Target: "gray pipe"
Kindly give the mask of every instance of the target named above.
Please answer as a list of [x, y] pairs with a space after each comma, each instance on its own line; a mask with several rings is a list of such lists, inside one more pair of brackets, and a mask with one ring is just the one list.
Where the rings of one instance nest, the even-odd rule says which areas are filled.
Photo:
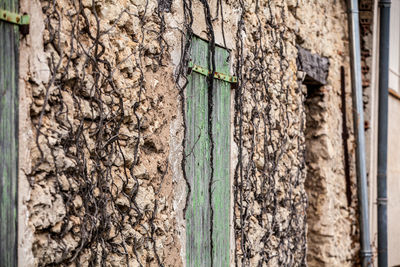
[[370, 242], [368, 211], [368, 202], [365, 151], [364, 117], [363, 112], [362, 87], [361, 64], [360, 34], [359, 29], [358, 0], [350, 0], [348, 3], [349, 12], [348, 16], [349, 22], [348, 21], [350, 38], [351, 66], [352, 85], [353, 103], [353, 113], [354, 129], [356, 137], [356, 143], [357, 147], [356, 151], [357, 173], [357, 181], [360, 231], [361, 255], [362, 266], [367, 267], [372, 266], [371, 258], [372, 254]]
[[387, 213], [387, 159], [388, 113], [388, 71], [389, 49], [389, 37], [390, 15], [390, 10], [391, 0], [379, 0], [380, 16], [380, 27], [379, 50], [379, 100], [378, 123], [378, 169], [377, 182], [378, 224], [378, 267], [387, 267], [388, 265]]

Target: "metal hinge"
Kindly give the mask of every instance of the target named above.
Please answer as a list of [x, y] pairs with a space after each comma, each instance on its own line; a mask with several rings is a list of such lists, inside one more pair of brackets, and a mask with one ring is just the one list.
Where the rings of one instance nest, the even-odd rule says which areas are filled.
[[[208, 70], [208, 69], [198, 65], [192, 63], [194, 62], [190, 61], [189, 62], [188, 67], [188, 71], [190, 75], [191, 71], [194, 71], [201, 74], [205, 76], [207, 76], [212, 72]], [[236, 84], [237, 82], [237, 77], [233, 76], [223, 73], [218, 72], [214, 72], [214, 78], [218, 79], [231, 83]]]
[[2, 20], [11, 23], [21, 26], [20, 29], [21, 33], [24, 34], [24, 35], [29, 33], [29, 30], [30, 16], [26, 14], [21, 15], [17, 13], [11, 12], [6, 10], [0, 9], [0, 20]]

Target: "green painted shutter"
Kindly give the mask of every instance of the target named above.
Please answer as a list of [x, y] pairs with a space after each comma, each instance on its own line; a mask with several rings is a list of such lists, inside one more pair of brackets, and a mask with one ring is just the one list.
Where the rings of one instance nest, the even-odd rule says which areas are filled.
[[[209, 182], [211, 172], [210, 161], [210, 146], [208, 132], [208, 98], [207, 77], [201, 74], [193, 72], [189, 78], [189, 83], [186, 90], [186, 124], [187, 130], [186, 153], [186, 175], [191, 189], [188, 206], [186, 211], [187, 255], [187, 266], [192, 267], [211, 266], [211, 257], [210, 253], [211, 245], [209, 236], [211, 225], [210, 219], [209, 192]], [[207, 67], [207, 58], [208, 44], [194, 37], [192, 45], [192, 59], [195, 64]]]
[[[212, 140], [215, 148], [211, 151], [211, 141], [209, 137], [209, 112], [207, 76], [193, 71], [189, 78], [189, 83], [186, 90], [186, 112], [185, 116], [187, 131], [185, 152], [186, 156], [186, 174], [191, 190], [186, 215], [186, 225], [187, 237], [186, 250], [188, 267], [211, 267], [211, 257], [214, 266], [229, 266], [230, 240], [230, 83], [215, 79], [212, 94], [213, 103], [212, 114]], [[192, 46], [192, 60], [194, 64], [210, 69], [207, 59], [208, 55], [208, 43], [194, 36]], [[229, 74], [228, 50], [216, 47], [215, 59], [217, 72]], [[213, 178], [211, 175], [211, 152], [213, 157]], [[213, 215], [211, 219], [210, 196], [212, 205]], [[213, 185], [209, 191], [210, 178]], [[210, 238], [211, 228], [212, 226], [212, 238]], [[211, 256], [211, 246], [213, 250]]]
[[[214, 80], [213, 96], [212, 123], [213, 137], [214, 145], [213, 158], [214, 174], [212, 186], [213, 223], [213, 259], [214, 266], [229, 266], [230, 245], [230, 153], [230, 92], [230, 83], [220, 80]], [[222, 48], [216, 47], [216, 53], [215, 57], [216, 65], [216, 71], [223, 73], [230, 74], [229, 59], [229, 54], [227, 50]]]
[[[18, 149], [17, 145], [18, 135], [18, 55], [19, 33], [18, 26], [0, 20], [0, 122], [0, 266], [17, 266], [17, 193]], [[18, 13], [18, 0], [0, 0], [0, 8]]]

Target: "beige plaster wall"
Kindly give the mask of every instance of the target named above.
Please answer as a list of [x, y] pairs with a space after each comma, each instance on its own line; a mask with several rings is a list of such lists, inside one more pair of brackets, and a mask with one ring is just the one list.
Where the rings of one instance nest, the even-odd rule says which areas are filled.
[[400, 141], [399, 137], [400, 129], [400, 100], [389, 95], [389, 109], [388, 156], [388, 174], [387, 178], [388, 200], [388, 246], [389, 252], [388, 254], [389, 266], [400, 265], [400, 256], [397, 252], [400, 245], [400, 229], [398, 226], [398, 222], [400, 219], [400, 194], [399, 196], [400, 188], [400, 145]]

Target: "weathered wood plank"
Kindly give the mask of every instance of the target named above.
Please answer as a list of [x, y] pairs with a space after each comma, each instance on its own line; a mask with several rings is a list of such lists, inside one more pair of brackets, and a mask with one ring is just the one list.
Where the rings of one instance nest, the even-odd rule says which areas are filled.
[[[211, 171], [210, 162], [210, 146], [208, 134], [208, 92], [206, 76], [196, 73], [192, 73], [189, 78], [189, 84], [186, 91], [186, 108], [187, 144], [185, 151], [187, 156], [186, 163], [186, 170], [187, 178], [191, 188], [191, 193], [188, 206], [186, 213], [187, 239], [186, 246], [188, 267], [207, 267], [211, 266], [211, 245], [209, 236], [211, 227], [209, 197], [209, 184]], [[207, 59], [208, 43], [195, 38], [193, 42], [192, 51], [192, 58], [195, 64], [207, 66]]]
[[[230, 185], [229, 175], [230, 165], [230, 83], [214, 80], [212, 118], [212, 140], [214, 144], [214, 150], [210, 151], [211, 143], [209, 135], [209, 123], [208, 118], [209, 110], [207, 77], [198, 73], [193, 72], [189, 78], [189, 84], [186, 90], [186, 112], [185, 116], [187, 131], [187, 139], [185, 151], [186, 155], [186, 170], [187, 178], [191, 188], [191, 193], [186, 214], [186, 227], [187, 237], [186, 248], [187, 266], [200, 267], [210, 267], [212, 261], [214, 266], [229, 266], [229, 252], [230, 229], [229, 225]], [[194, 36], [192, 47], [192, 59], [194, 64], [209, 68], [207, 60], [208, 50], [208, 43]], [[219, 72], [229, 73], [228, 52], [221, 48], [216, 48], [216, 67]], [[211, 219], [210, 194], [210, 179], [212, 179], [211, 199], [213, 215]], [[214, 174], [211, 178], [211, 152], [213, 156], [213, 164]], [[213, 249], [211, 256], [211, 245]]]
[[[0, 266], [17, 266], [17, 182], [18, 158], [17, 154], [18, 126], [18, 53], [19, 33], [18, 26], [0, 21]], [[18, 12], [18, 0], [0, 0], [0, 8], [14, 12]]]
[[[213, 177], [212, 190], [213, 224], [213, 234], [212, 238], [213, 246], [213, 262], [214, 266], [223, 267], [228, 267], [230, 262], [230, 245], [230, 196], [230, 83], [219, 80], [214, 80], [213, 97], [212, 122], [212, 127], [214, 147], [213, 156], [213, 167], [214, 173]], [[227, 50], [216, 46], [216, 53], [215, 57], [216, 65], [216, 72], [230, 74], [229, 59], [229, 54]]]

